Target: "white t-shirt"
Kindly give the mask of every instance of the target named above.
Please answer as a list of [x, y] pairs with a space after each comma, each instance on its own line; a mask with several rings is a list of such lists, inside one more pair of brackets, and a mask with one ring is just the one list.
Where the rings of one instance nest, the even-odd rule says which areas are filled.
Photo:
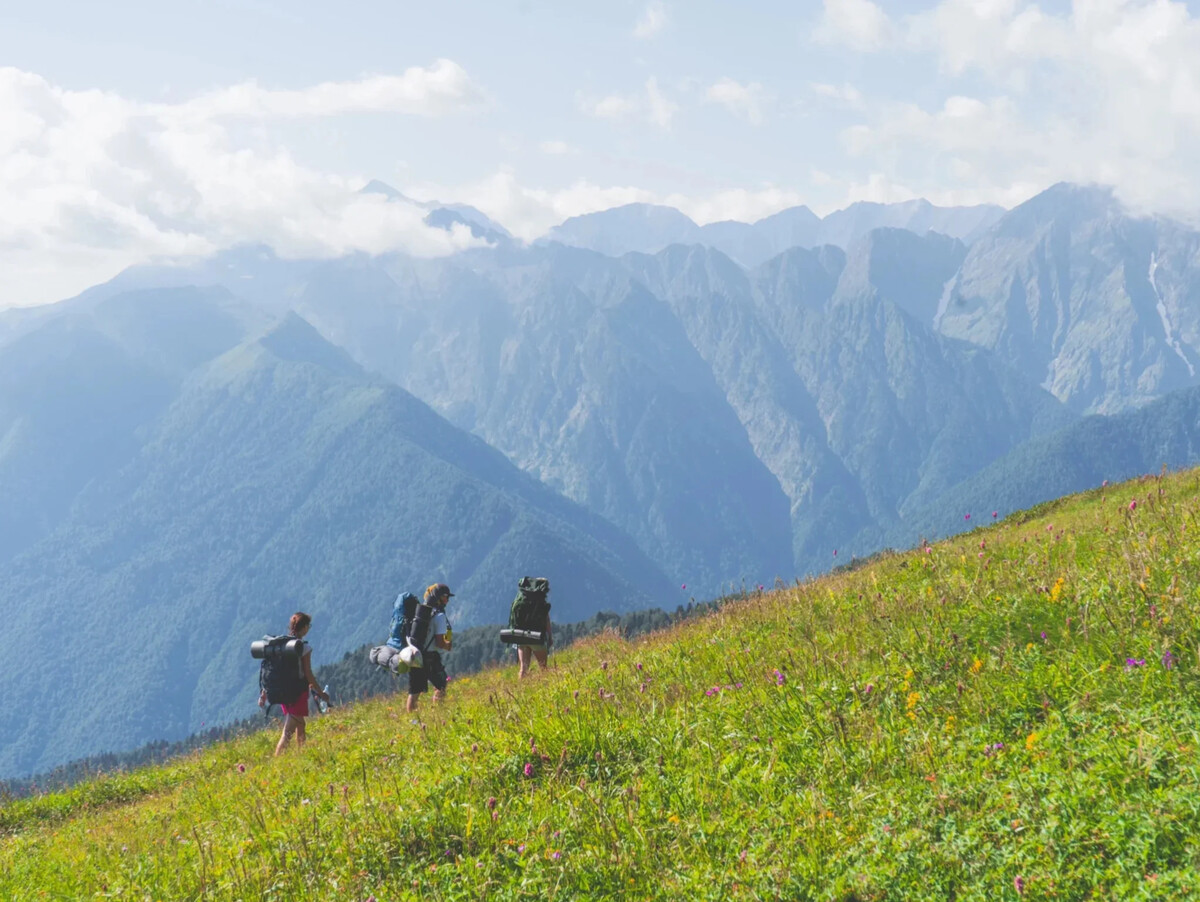
[[440, 636], [444, 635], [448, 627], [448, 621], [444, 612], [435, 612], [430, 622], [430, 627], [425, 651], [435, 647], [433, 641], [435, 636]]

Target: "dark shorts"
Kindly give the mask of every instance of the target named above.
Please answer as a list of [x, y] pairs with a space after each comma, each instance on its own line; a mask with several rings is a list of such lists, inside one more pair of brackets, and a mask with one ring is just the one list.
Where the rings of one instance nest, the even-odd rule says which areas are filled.
[[435, 651], [428, 651], [423, 654], [423, 666], [418, 669], [413, 669], [408, 672], [409, 688], [409, 695], [418, 695], [427, 691], [431, 683], [436, 690], [445, 690], [447, 683], [447, 676], [440, 653]]

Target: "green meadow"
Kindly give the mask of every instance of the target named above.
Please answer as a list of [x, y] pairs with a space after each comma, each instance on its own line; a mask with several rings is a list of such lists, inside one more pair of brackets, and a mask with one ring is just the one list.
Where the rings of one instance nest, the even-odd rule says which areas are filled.
[[1200, 660], [1200, 474], [1194, 471], [1105, 487], [993, 523], [990, 511], [970, 511], [974, 531], [925, 547], [859, 562], [824, 577], [732, 599], [716, 614], [631, 642], [609, 633], [551, 655], [552, 669], [519, 684], [511, 667], [453, 681], [441, 708], [424, 698], [415, 725], [398, 695], [350, 706], [311, 720], [306, 750], [273, 759], [274, 731], [244, 737], [155, 768], [104, 778], [0, 807], [0, 899], [241, 900], [777, 899], [806, 900], [1184, 899], [1200, 897]]

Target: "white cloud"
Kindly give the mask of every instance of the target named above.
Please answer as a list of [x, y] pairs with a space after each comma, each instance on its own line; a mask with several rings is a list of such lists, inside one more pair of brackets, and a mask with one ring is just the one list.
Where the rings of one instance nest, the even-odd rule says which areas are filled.
[[559, 140], [549, 140], [541, 142], [539, 148], [544, 154], [551, 155], [567, 155], [575, 152], [575, 148], [566, 142]]
[[[813, 34], [814, 39], [823, 43], [844, 45], [859, 51], [876, 51], [892, 39], [894, 31], [893, 23], [882, 8], [869, 0], [823, 0], [823, 15]], [[991, 0], [980, 0], [985, 3]]]
[[653, 124], [664, 130], [669, 129], [673, 117], [678, 110], [678, 105], [674, 103], [661, 92], [654, 77], [650, 77], [647, 81], [645, 87], [646, 105], [648, 117]]
[[810, 86], [814, 93], [837, 104], [854, 109], [862, 108], [864, 104], [864, 99], [860, 91], [852, 85], [847, 83], [836, 85], [821, 83], [812, 83]]
[[1196, 218], [1200, 204], [1200, 22], [1183, 3], [1166, 0], [1076, 0], [1071, 9], [1056, 13], [1020, 0], [944, 0], [933, 9], [905, 20], [905, 45], [913, 51], [932, 54], [952, 85], [958, 76], [969, 76], [972, 90], [930, 106], [905, 103], [876, 106], [865, 123], [842, 134], [849, 152], [933, 200], [935, 196], [973, 197], [1012, 204], [1059, 180], [1113, 184], [1120, 198], [1133, 207]]
[[379, 252], [400, 247], [424, 256], [449, 253], [473, 241], [465, 231], [450, 233], [424, 226], [421, 208], [355, 192], [356, 182], [307, 168], [260, 135], [238, 142], [222, 123], [223, 117], [324, 116], [352, 110], [377, 109], [431, 115], [477, 101], [479, 95], [455, 64], [441, 60], [428, 70], [410, 70], [397, 80], [373, 78], [293, 92], [270, 92], [257, 88], [218, 91], [178, 105], [138, 103], [109, 92], [65, 90], [34, 74], [10, 68], [0, 69], [0, 242], [4, 263], [0, 306], [55, 300], [109, 277], [129, 264], [158, 257], [202, 254], [242, 242], [265, 242], [284, 255], [336, 255], [355, 250]]
[[597, 100], [581, 94], [576, 95], [576, 105], [582, 111], [597, 118], [619, 121], [626, 120], [644, 120], [663, 130], [669, 130], [674, 116], [678, 110], [678, 105], [665, 95], [658, 85], [656, 77], [650, 76], [640, 91], [630, 95], [612, 94]]
[[744, 85], [727, 77], [719, 80], [708, 88], [705, 96], [708, 101], [722, 105], [735, 115], [744, 118], [753, 125], [761, 124], [763, 116], [764, 94], [762, 86], [755, 81]]
[[279, 118], [326, 116], [358, 112], [382, 112], [435, 116], [457, 111], [481, 103], [483, 95], [461, 66], [449, 59], [439, 59], [430, 68], [410, 67], [401, 76], [378, 75], [351, 82], [328, 82], [298, 90], [271, 90], [249, 82], [210, 92], [180, 105], [161, 107], [160, 112], [166, 115], [180, 115], [208, 119], [220, 117]]
[[653, 0], [648, 5], [634, 27], [633, 36], [639, 39], [648, 39], [656, 35], [666, 26], [668, 19], [667, 13], [663, 4], [657, 0]]

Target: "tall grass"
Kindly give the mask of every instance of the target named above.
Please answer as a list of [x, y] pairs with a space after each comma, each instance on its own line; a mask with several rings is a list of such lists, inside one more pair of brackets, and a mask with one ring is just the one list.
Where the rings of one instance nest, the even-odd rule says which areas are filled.
[[1174, 899], [1200, 895], [1200, 795], [1197, 776], [1200, 573], [1200, 479], [1193, 472], [1097, 490], [927, 548], [878, 558], [827, 577], [754, 595], [711, 616], [634, 643], [606, 634], [553, 657], [554, 669], [518, 684], [510, 668], [452, 682], [444, 707], [423, 703], [416, 725], [394, 698], [361, 704], [312, 722], [306, 752], [271, 759], [272, 735], [248, 736], [167, 765], [0, 807], [0, 897], [16, 899], [719, 899]]

